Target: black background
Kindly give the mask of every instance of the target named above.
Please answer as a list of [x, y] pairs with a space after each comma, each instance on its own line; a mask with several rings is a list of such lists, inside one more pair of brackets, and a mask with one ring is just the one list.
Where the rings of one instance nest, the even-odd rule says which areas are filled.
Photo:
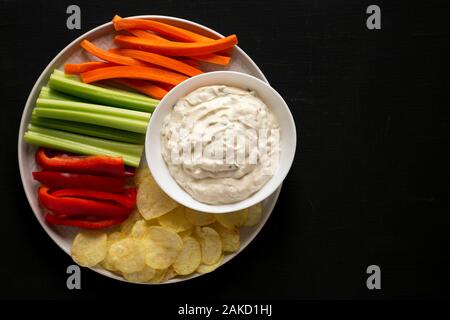
[[[0, 298], [58, 298], [135, 297], [173, 301], [231, 299], [449, 298], [450, 280], [449, 201], [450, 121], [448, 52], [445, 45], [450, 41], [449, 7], [437, 1], [301, 1], [174, 1], [170, 0], [120, 1], [24, 1], [0, 0], [1, 71], [0, 130], [1, 149], [0, 292]], [[110, 280], [89, 270], [82, 270], [82, 290], [69, 291], [66, 287], [66, 268], [73, 261], [55, 245], [38, 224], [26, 200], [20, 180], [17, 159], [17, 136], [20, 118], [27, 96], [41, 72], [54, 56], [71, 41], [88, 30], [111, 19], [116, 12], [121, 15], [158, 14], [186, 18], [208, 26], [224, 34], [238, 33], [241, 47], [255, 60], [272, 84], [285, 98], [296, 120], [299, 141], [295, 162], [285, 182], [277, 205], [266, 226], [250, 246], [235, 259], [212, 274], [180, 284], [153, 287], [133, 285]], [[82, 12], [82, 31], [66, 29], [66, 6], [78, 3]], [[366, 267], [372, 264], [380, 265], [382, 274], [382, 290], [369, 291], [366, 287]], [[380, 5], [382, 15], [382, 29], [371, 31], [366, 28], [366, 7], [371, 4]]]

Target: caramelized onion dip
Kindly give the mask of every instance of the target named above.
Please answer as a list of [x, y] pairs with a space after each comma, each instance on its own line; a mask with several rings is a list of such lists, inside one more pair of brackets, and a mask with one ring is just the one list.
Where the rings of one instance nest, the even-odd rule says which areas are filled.
[[279, 156], [279, 123], [269, 108], [254, 92], [224, 85], [214, 85], [199, 88], [177, 101], [172, 111], [164, 120], [161, 133], [161, 151], [170, 173], [177, 183], [196, 200], [208, 204], [229, 204], [244, 200], [262, 188], [273, 175], [278, 166]]

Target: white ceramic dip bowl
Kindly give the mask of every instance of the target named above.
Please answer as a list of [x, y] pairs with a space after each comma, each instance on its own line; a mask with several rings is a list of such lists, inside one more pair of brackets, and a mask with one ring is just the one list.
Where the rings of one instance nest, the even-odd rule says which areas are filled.
[[[184, 81], [169, 92], [162, 100], [152, 115], [147, 131], [145, 145], [145, 154], [148, 165], [155, 180], [164, 192], [177, 202], [192, 209], [203, 212], [216, 213], [225, 213], [240, 210], [251, 206], [267, 198], [280, 186], [290, 169], [294, 158], [296, 146], [296, 129], [292, 115], [285, 101], [273, 88], [266, 83], [250, 75], [238, 72], [228, 71], [216, 71], [202, 74]], [[213, 205], [200, 202], [196, 200], [178, 184], [169, 171], [161, 153], [161, 131], [164, 120], [172, 110], [177, 101], [198, 88], [213, 85], [223, 85], [255, 91], [257, 97], [265, 103], [278, 120], [280, 132], [279, 145], [280, 149], [278, 166], [271, 178], [257, 191], [244, 200], [234, 203]]]

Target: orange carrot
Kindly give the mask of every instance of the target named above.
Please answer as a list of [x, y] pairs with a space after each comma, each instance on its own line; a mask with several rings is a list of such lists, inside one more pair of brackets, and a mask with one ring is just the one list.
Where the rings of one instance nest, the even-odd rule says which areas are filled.
[[147, 81], [142, 80], [130, 79], [114, 79], [113, 81], [131, 88], [137, 91], [145, 94], [157, 99], [161, 99], [167, 94], [166, 90], [154, 84]]
[[[138, 29], [129, 29], [127, 31], [137, 37], [148, 38], [148, 39], [157, 40], [165, 42], [170, 42], [170, 40], [168, 40], [151, 32], [148, 32], [144, 30]], [[116, 22], [117, 22], [123, 19], [120, 17], [121, 16], [115, 15], [112, 21], [115, 27]]]
[[182, 57], [177, 60], [179, 61], [189, 65], [193, 67], [198, 67], [199, 64], [198, 61], [188, 57]]
[[158, 83], [157, 81], [156, 85], [162, 88], [167, 91], [169, 91], [175, 87], [176, 86], [165, 83]]
[[138, 60], [132, 58], [119, 55], [99, 48], [89, 41], [85, 39], [80, 44], [83, 49], [95, 56], [101, 59], [114, 63], [121, 65], [136, 66], [146, 66], [148, 65]]
[[137, 66], [115, 66], [113, 67], [102, 68], [82, 73], [80, 75], [83, 82], [88, 83], [103, 80], [121, 78], [140, 79], [145, 80], [156, 81], [173, 85], [176, 85], [187, 79], [188, 77], [182, 75], [174, 72], [158, 68]]
[[124, 56], [130, 57], [135, 59], [153, 64], [158, 66], [167, 68], [189, 76], [194, 76], [203, 73], [202, 71], [182, 62], [175, 59], [153, 53], [138, 50], [130, 49], [114, 49], [110, 51], [119, 55]]
[[[225, 55], [214, 54], [208, 54], [199, 56], [191, 57], [195, 60], [214, 64], [223, 65], [228, 65], [231, 59], [229, 56]], [[150, 39], [153, 40], [157, 40], [168, 43], [172, 42], [164, 38], [153, 33], [138, 29], [128, 29], [127, 31], [137, 37]], [[113, 23], [114, 23], [122, 19], [122, 18], [116, 15], [113, 19]], [[196, 38], [200, 41], [212, 40], [211, 38], [205, 37], [207, 39], [201, 38]]]
[[105, 67], [114, 66], [115, 64], [107, 62], [96, 61], [92, 61], [90, 62], [86, 62], [74, 64], [68, 63], [67, 62], [64, 66], [64, 72], [67, 74], [80, 74], [80, 73], [96, 69]]
[[123, 19], [121, 18], [123, 17], [118, 16], [120, 15], [115, 15], [112, 20], [113, 24]]
[[187, 43], [183, 42], [176, 42], [164, 43], [160, 41], [121, 35], [117, 35], [115, 38], [115, 43], [121, 46], [142, 49], [152, 51], [161, 54], [165, 54], [175, 56], [191, 56], [202, 55], [227, 49], [237, 44], [237, 38], [235, 34], [224, 38], [207, 42], [191, 42]]
[[156, 34], [142, 30], [137, 29], [134, 29], [130, 30], [126, 30], [130, 33], [137, 37], [150, 39], [153, 40], [162, 41], [160, 42], [170, 43], [171, 41], [164, 38]]
[[[195, 60], [221, 65], [228, 65], [231, 59], [230, 57], [222, 55], [211, 53], [212, 54], [207, 54], [199, 56], [192, 56], [191, 58]], [[167, 43], [168, 43], [172, 42], [155, 34], [154, 34], [143, 30], [134, 29], [130, 30], [126, 30], [137, 37], [151, 39], [151, 40], [155, 40]]]
[[117, 31], [122, 30], [142, 29], [146, 30], [150, 30], [158, 33], [164, 36], [180, 41], [194, 42], [201, 41], [213, 41], [214, 39], [180, 28], [164, 23], [152, 20], [138, 19], [123, 19], [117, 20], [117, 18], [113, 25]]
[[189, 58], [200, 61], [205, 62], [226, 66], [227, 65], [230, 63], [231, 57], [215, 54], [209, 54], [205, 55], [191, 56]]

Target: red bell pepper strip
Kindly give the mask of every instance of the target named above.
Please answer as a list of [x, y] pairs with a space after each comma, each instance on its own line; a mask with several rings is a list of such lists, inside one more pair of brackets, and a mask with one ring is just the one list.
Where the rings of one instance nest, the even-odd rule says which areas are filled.
[[75, 188], [95, 190], [119, 193], [123, 192], [125, 189], [125, 178], [90, 175], [88, 174], [69, 173], [49, 171], [43, 171], [39, 172], [33, 172], [33, 178], [49, 188]]
[[124, 194], [111, 193], [99, 191], [80, 189], [62, 189], [52, 192], [52, 196], [60, 198], [73, 198], [88, 199], [102, 201], [115, 202], [126, 207], [131, 209], [134, 208], [136, 201], [136, 193], [135, 188], [130, 188], [126, 190]]
[[50, 152], [47, 154], [45, 149], [39, 148], [36, 154], [36, 161], [45, 171], [57, 171], [75, 173], [82, 173], [118, 177], [125, 177], [125, 168], [123, 159], [120, 157], [113, 157], [100, 155], [94, 156], [73, 156], [61, 153], [52, 157]]
[[50, 193], [48, 187], [42, 186], [39, 189], [38, 197], [41, 204], [56, 215], [63, 216], [79, 216], [110, 217], [122, 217], [127, 216], [131, 213], [132, 209], [123, 205], [109, 201], [104, 201], [70, 197], [57, 197]]
[[70, 226], [88, 229], [100, 229], [110, 227], [121, 223], [126, 220], [127, 217], [123, 217], [115, 218], [100, 220], [94, 220], [74, 219], [70, 219], [62, 217], [58, 217], [48, 213], [45, 215], [45, 219], [48, 223], [56, 225], [61, 225]]

